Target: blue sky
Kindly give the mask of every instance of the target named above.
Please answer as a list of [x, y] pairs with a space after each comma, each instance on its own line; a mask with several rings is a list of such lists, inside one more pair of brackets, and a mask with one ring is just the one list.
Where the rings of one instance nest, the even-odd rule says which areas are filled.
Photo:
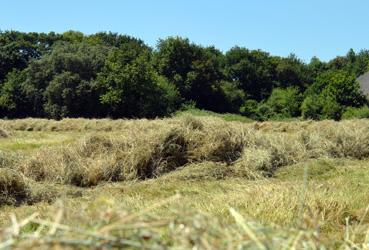
[[72, 29], [81, 31], [88, 34], [100, 31], [111, 31], [134, 36], [142, 39], [148, 44], [154, 46], [159, 38], [176, 35], [187, 37], [193, 42], [204, 45], [213, 45], [224, 52], [235, 45], [243, 46], [252, 49], [261, 49], [269, 52], [274, 55], [284, 56], [293, 53], [308, 62], [313, 55], [325, 60], [329, 60], [338, 55], [345, 55], [349, 48], [357, 50], [369, 48], [369, 1], [364, 0], [226, 0], [89, 0], [1, 0], [0, 30], [11, 30], [45, 32], [53, 31], [62, 32]]

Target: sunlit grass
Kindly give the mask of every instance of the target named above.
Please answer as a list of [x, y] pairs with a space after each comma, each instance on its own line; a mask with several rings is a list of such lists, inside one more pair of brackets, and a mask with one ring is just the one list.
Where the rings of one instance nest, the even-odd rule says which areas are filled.
[[[10, 199], [0, 207], [0, 247], [7, 245], [30, 249], [66, 247], [73, 248], [132, 248], [229, 249], [303, 249], [325, 248], [332, 249], [367, 249], [368, 243], [369, 216], [367, 210], [369, 203], [369, 160], [367, 156], [366, 138], [367, 121], [281, 123], [273, 122], [256, 124], [226, 123], [216, 118], [187, 116], [180, 118], [151, 121], [116, 121], [114, 131], [105, 131], [112, 121], [82, 120], [61, 121], [59, 131], [50, 131], [50, 124], [45, 121], [17, 121], [20, 125], [35, 126], [46, 131], [24, 131], [11, 129], [12, 124], [8, 123], [8, 137], [0, 139], [0, 150], [12, 153], [8, 160], [6, 153], [1, 155], [5, 173], [11, 173], [8, 178], [3, 178], [4, 187], [9, 187], [7, 194]], [[142, 167], [142, 160], [164, 167], [175, 157], [182, 158], [183, 153], [190, 161], [153, 176], [120, 180], [105, 178], [115, 166], [124, 166], [129, 163], [133, 166]], [[11, 187], [21, 180], [20, 190], [27, 190], [19, 202]], [[78, 187], [85, 174], [97, 179], [84, 187]], [[242, 151], [237, 151], [240, 137], [244, 142]], [[182, 143], [190, 153], [182, 151]], [[224, 154], [234, 158], [231, 162]], [[13, 182], [12, 173], [16, 175]]]
[[56, 133], [52, 132], [25, 131], [14, 131], [12, 135], [7, 138], [0, 138], [0, 150], [9, 151], [19, 151], [29, 153], [38, 148], [59, 145], [73, 142], [79, 138], [84, 134], [76, 132], [60, 132]]

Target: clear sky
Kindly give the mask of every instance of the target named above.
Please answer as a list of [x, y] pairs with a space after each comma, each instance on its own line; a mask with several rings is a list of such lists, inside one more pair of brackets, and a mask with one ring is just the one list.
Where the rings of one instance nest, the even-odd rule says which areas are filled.
[[261, 49], [269, 52], [274, 55], [284, 56], [293, 53], [308, 62], [313, 55], [325, 60], [329, 60], [338, 55], [344, 55], [351, 48], [358, 50], [369, 47], [369, 0], [363, 0], [98, 0], [1, 0], [0, 30], [10, 30], [44, 32], [54, 31], [61, 32], [73, 29], [89, 34], [101, 31], [111, 31], [134, 36], [143, 39], [147, 44], [154, 46], [159, 38], [176, 35], [187, 37], [193, 42], [204, 45], [213, 45], [224, 52], [235, 45], [243, 46], [252, 49]]

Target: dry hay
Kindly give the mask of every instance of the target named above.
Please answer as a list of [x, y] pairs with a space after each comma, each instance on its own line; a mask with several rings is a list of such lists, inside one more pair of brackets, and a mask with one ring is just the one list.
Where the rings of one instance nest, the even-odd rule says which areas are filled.
[[5, 205], [18, 205], [23, 202], [27, 200], [30, 196], [30, 190], [27, 184], [24, 176], [18, 172], [12, 169], [4, 168], [0, 168], [0, 206]]
[[[270, 129], [257, 128], [253, 125], [234, 122], [226, 122], [218, 118], [184, 116], [180, 118], [149, 121], [145, 120], [123, 121], [111, 121], [112, 125], [116, 122], [124, 129], [111, 132], [101, 132], [90, 135], [75, 143], [58, 147], [42, 149], [15, 167], [27, 176], [37, 181], [46, 180], [83, 186], [92, 186], [104, 181], [121, 181], [154, 178], [183, 167], [188, 168], [194, 167], [203, 162], [215, 162], [232, 173], [226, 176], [238, 175], [252, 180], [257, 176], [272, 176], [279, 167], [305, 161], [309, 159], [327, 157], [335, 158], [348, 157], [358, 159], [369, 157], [369, 121], [352, 121], [336, 122], [332, 121], [312, 122], [303, 122], [300, 130], [297, 130], [298, 123], [276, 123], [277, 130], [288, 127], [280, 132], [276, 132]], [[98, 120], [87, 120], [84, 125], [90, 124], [94, 121], [96, 126], [102, 127], [106, 126], [106, 120], [97, 126]], [[274, 123], [263, 123], [269, 126]], [[240, 174], [231, 174], [235, 171]]]
[[8, 138], [10, 136], [9, 132], [8, 132], [5, 130], [1, 128], [0, 129], [0, 138]]

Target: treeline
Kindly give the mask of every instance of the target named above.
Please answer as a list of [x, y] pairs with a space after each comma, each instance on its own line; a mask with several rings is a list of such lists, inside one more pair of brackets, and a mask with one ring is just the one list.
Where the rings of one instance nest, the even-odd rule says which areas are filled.
[[351, 49], [346, 56], [336, 58], [327, 63], [313, 57], [309, 63], [305, 63], [293, 55], [286, 57], [273, 56], [261, 50], [250, 50], [240, 47], [235, 47], [224, 53], [213, 47], [205, 47], [192, 43], [187, 39], [176, 37], [159, 40], [155, 48], [148, 47], [142, 40], [114, 33], [97, 33], [89, 36], [79, 32], [69, 31], [62, 34], [52, 33], [26, 33], [11, 31], [0, 32], [0, 115], [7, 118], [42, 117], [59, 119], [66, 117], [84, 117], [91, 118], [108, 117], [117, 118], [160, 117], [168, 115], [178, 110], [195, 107], [222, 113], [238, 113], [259, 120], [281, 118], [302, 117], [310, 119], [340, 119], [344, 113], [363, 109], [367, 103], [356, 80], [358, 76], [369, 70], [369, 50], [356, 53]]

